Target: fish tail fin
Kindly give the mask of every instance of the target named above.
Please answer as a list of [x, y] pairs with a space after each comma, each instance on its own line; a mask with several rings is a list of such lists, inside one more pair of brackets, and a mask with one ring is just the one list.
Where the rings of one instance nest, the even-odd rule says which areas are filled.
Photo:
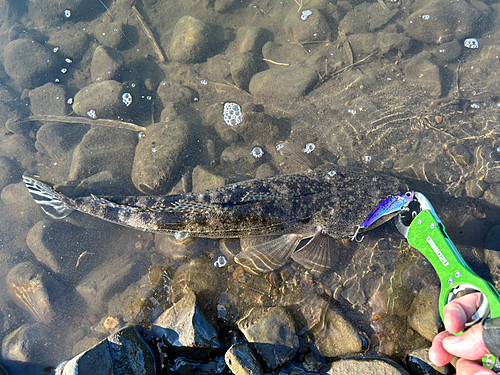
[[67, 204], [67, 198], [63, 195], [57, 192], [52, 188], [30, 177], [23, 176], [23, 181], [36, 203], [40, 205], [40, 206], [46, 214], [54, 219], [63, 219], [76, 209]]

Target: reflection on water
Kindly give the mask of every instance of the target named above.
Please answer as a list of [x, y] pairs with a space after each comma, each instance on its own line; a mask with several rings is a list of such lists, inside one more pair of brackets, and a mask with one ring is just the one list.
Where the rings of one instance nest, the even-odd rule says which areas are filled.
[[[42, 373], [92, 347], [127, 324], [141, 328], [113, 335], [109, 342], [134, 342], [147, 352], [146, 340], [154, 350], [158, 370], [225, 372], [228, 360], [239, 374], [239, 358], [253, 359], [254, 366], [316, 371], [342, 356], [366, 352], [366, 356], [384, 355], [402, 363], [407, 352], [427, 345], [440, 325], [434, 302], [440, 286], [428, 261], [415, 250], [404, 245], [392, 222], [368, 232], [361, 243], [344, 240], [328, 242], [335, 264], [320, 275], [291, 260], [279, 269], [261, 275], [234, 262], [236, 254], [256, 244], [244, 238], [221, 241], [158, 235], [121, 227], [76, 212], [58, 222], [44, 215], [20, 182], [23, 172], [55, 185], [65, 194], [75, 196], [178, 194], [208, 189], [242, 180], [307, 171], [313, 157], [345, 167], [364, 166], [375, 172], [393, 172], [427, 195], [467, 263], [482, 277], [499, 283], [498, 228], [500, 209], [500, 144], [499, 139], [500, 87], [498, 3], [445, 0], [355, 2], [312, 0], [234, 2], [229, 0], [45, 1], [4, 2], [0, 7], [2, 64], [0, 75], [0, 118], [5, 127], [0, 136], [0, 260], [2, 364], [9, 373]], [[196, 318], [197, 335], [186, 329], [177, 337], [159, 342], [158, 336], [175, 330]], [[274, 144], [288, 141], [309, 155], [281, 156]], [[344, 200], [341, 208], [347, 214], [357, 203]], [[150, 329], [161, 320], [164, 332]], [[274, 335], [277, 326], [285, 333], [281, 338]], [[362, 194], [355, 182], [347, 188]], [[336, 224], [342, 228], [349, 220], [340, 218]], [[377, 196], [375, 192], [365, 186], [367, 196]]]

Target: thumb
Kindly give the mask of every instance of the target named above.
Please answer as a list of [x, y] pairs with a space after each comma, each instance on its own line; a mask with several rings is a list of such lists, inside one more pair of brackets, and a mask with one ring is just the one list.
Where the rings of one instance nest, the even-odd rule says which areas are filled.
[[477, 360], [482, 358], [488, 351], [484, 343], [482, 334], [483, 330], [481, 324], [476, 324], [467, 330], [461, 336], [450, 336], [443, 339], [442, 344], [445, 350], [449, 353], [455, 355], [453, 356], [464, 358], [470, 360]]

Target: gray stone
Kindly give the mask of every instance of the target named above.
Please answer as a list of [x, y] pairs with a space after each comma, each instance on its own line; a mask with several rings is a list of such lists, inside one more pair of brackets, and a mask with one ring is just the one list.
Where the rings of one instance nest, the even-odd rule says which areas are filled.
[[261, 55], [264, 44], [270, 40], [272, 40], [272, 36], [270, 32], [263, 28], [256, 26], [243, 26], [238, 29], [236, 39], [234, 43], [237, 53], [243, 53], [247, 52], [256, 55]]
[[217, 337], [217, 333], [207, 320], [196, 303], [196, 297], [193, 292], [189, 292], [172, 307], [164, 312], [154, 323], [153, 332], [163, 338], [164, 343], [181, 356], [187, 356], [193, 359], [201, 359], [206, 358], [215, 352], [221, 350], [221, 345]]
[[222, 153], [220, 158], [222, 167], [230, 173], [235, 174], [252, 174], [259, 163], [259, 159], [254, 158], [251, 154], [252, 148], [238, 145], [233, 145], [226, 148]]
[[40, 363], [44, 359], [48, 360], [49, 355], [53, 357], [53, 352], [49, 354], [47, 351], [54, 348], [54, 342], [50, 342], [54, 336], [53, 328], [40, 323], [34, 324], [24, 324], [15, 330], [11, 332], [3, 339], [2, 346], [2, 358], [6, 363], [13, 361], [25, 363], [32, 362]]
[[118, 79], [125, 64], [125, 60], [123, 54], [115, 49], [108, 47], [99, 46], [95, 49], [90, 68], [91, 74], [91, 78], [93, 82], [98, 82], [104, 80], [114, 80]]
[[72, 28], [68, 29], [63, 29], [58, 31], [51, 35], [48, 44], [54, 47], [58, 47], [60, 54], [71, 59], [75, 62], [75, 60], [80, 60], [83, 56], [87, 50], [89, 46], [89, 37], [87, 33], [76, 28]]
[[432, 364], [429, 358], [429, 352], [430, 346], [427, 346], [410, 351], [407, 356], [406, 361], [409, 370], [411, 374], [420, 374], [422, 373], [430, 375], [448, 374], [451, 372], [447, 366], [443, 366], [439, 367]]
[[268, 70], [255, 74], [252, 78], [249, 85], [249, 91], [254, 95], [260, 98], [270, 99], [268, 100], [286, 101], [299, 98], [305, 95], [308, 91], [314, 87], [318, 79], [318, 75], [312, 68], [290, 67], [285, 69], [277, 68]]
[[[284, 21], [284, 27], [286, 35], [292, 40], [297, 40], [301, 42], [318, 41], [322, 41], [329, 40], [331, 36], [331, 29], [326, 19], [319, 9], [308, 7], [303, 7], [302, 11], [299, 13], [297, 7], [293, 6], [289, 11]], [[303, 12], [310, 12], [306, 17]]]
[[426, 339], [432, 342], [433, 338], [438, 334], [443, 324], [439, 314], [439, 298], [440, 288], [436, 286], [430, 285], [422, 289], [412, 302], [409, 313], [408, 320], [410, 327]]
[[192, 191], [201, 191], [211, 189], [218, 187], [223, 186], [227, 184], [228, 180], [222, 176], [216, 173], [216, 171], [204, 166], [197, 166], [193, 169], [192, 176]]
[[483, 196], [484, 192], [488, 189], [489, 185], [485, 182], [482, 180], [472, 179], [466, 181], [465, 186], [466, 192], [469, 197], [475, 198], [479, 198]]
[[456, 163], [465, 166], [471, 163], [473, 157], [472, 156], [469, 150], [465, 145], [461, 144], [457, 144], [452, 146], [448, 149], [448, 153], [453, 159]]
[[66, 92], [64, 87], [56, 85], [53, 83], [48, 83], [40, 87], [34, 89], [29, 92], [30, 104], [30, 108], [33, 115], [58, 115], [63, 116], [67, 114], [66, 99]]
[[489, 231], [486, 237], [484, 246], [486, 249], [497, 250], [495, 251], [500, 251], [500, 225], [497, 225], [492, 228]]
[[223, 111], [224, 103], [216, 103], [206, 109], [205, 116], [205, 124], [208, 126], [212, 126], [223, 141], [230, 144], [237, 142], [240, 138], [240, 137], [233, 128], [225, 123], [223, 115]]
[[264, 371], [261, 365], [252, 348], [249, 344], [245, 343], [239, 343], [231, 346], [228, 350], [225, 355], [225, 361], [230, 370], [236, 375], [253, 375], [264, 374]]
[[56, 371], [56, 375], [83, 375], [88, 374], [103, 375], [107, 374], [122, 375], [151, 374], [156, 374], [156, 369], [155, 360], [151, 350], [134, 328], [135, 327], [127, 327], [110, 336], [94, 347], [59, 365]]
[[147, 194], [166, 194], [172, 186], [174, 173], [182, 156], [187, 153], [187, 147], [189, 140], [189, 125], [179, 118], [173, 121], [156, 123], [148, 127], [144, 138], [140, 139], [135, 152], [132, 171], [132, 180], [136, 188], [140, 191]]
[[[100, 118], [110, 118], [114, 119], [118, 116], [123, 115], [127, 108], [123, 101], [122, 96], [125, 91], [121, 83], [111, 80], [106, 80], [101, 82], [97, 82], [83, 88], [74, 97], [73, 111], [80, 116]], [[89, 115], [89, 111], [94, 111], [94, 116]]]
[[408, 372], [401, 366], [395, 362], [382, 358], [378, 359], [350, 359], [337, 361], [332, 363], [330, 368], [327, 373], [329, 375], [362, 374], [367, 375], [408, 375]]
[[238, 326], [245, 336], [248, 341], [252, 343], [258, 354], [270, 369], [274, 370], [287, 364], [293, 358], [297, 351], [299, 346], [298, 339], [295, 333], [295, 326], [293, 320], [283, 307], [261, 308], [256, 307], [245, 318], [238, 321]]
[[488, 202], [497, 206], [500, 206], [500, 183], [496, 183], [489, 186], [484, 195], [484, 199]]
[[37, 222], [46, 218], [46, 216], [40, 207], [33, 199], [23, 183], [9, 184], [2, 191], [1, 198], [7, 209], [7, 211], [21, 223], [32, 226], [37, 223]]
[[37, 130], [35, 146], [38, 152], [47, 154], [51, 158], [59, 164], [65, 163], [67, 160], [71, 163], [75, 147], [81, 142], [83, 137], [90, 130], [88, 125], [71, 124], [56, 122], [46, 122]]
[[49, 81], [53, 81], [55, 77], [54, 73], [59, 64], [58, 58], [44, 46], [32, 40], [24, 39], [19, 39], [11, 42], [6, 46], [3, 52], [3, 62], [6, 73], [18, 84], [26, 88], [31, 88], [39, 86]]
[[455, 39], [449, 42], [443, 43], [433, 48], [431, 51], [436, 58], [440, 65], [444, 65], [447, 63], [455, 62], [459, 58], [462, 53], [462, 47], [458, 40]]
[[396, 50], [404, 53], [409, 51], [411, 39], [402, 33], [393, 33], [382, 31], [375, 33], [358, 33], [354, 34], [349, 37], [349, 42], [352, 49], [355, 54], [371, 54], [375, 52], [382, 54], [388, 53], [389, 51]]
[[233, 127], [237, 134], [241, 135], [247, 144], [264, 144], [273, 146], [279, 139], [279, 128], [275, 123], [275, 119], [261, 110], [255, 105], [252, 103], [245, 103], [242, 108], [243, 119], [242, 123], [234, 126]]
[[36, 163], [35, 158], [36, 148], [35, 148], [33, 139], [29, 138], [22, 134], [13, 134], [3, 137], [0, 141], [0, 155], [8, 157], [18, 161], [17, 162], [22, 166], [24, 170], [33, 170], [34, 164]]
[[386, 24], [398, 13], [399, 9], [395, 9], [387, 11], [378, 3], [363, 3], [356, 6], [352, 11], [348, 12], [339, 24], [339, 30], [343, 31], [346, 35], [360, 33], [365, 33], [372, 32], [382, 27]]
[[117, 49], [121, 44], [123, 40], [123, 23], [116, 21], [118, 22], [104, 23], [100, 23], [96, 25], [94, 30], [94, 34], [101, 45], [111, 48]]
[[405, 23], [405, 30], [411, 38], [429, 44], [439, 44], [449, 42], [455, 39], [462, 40], [473, 35], [477, 35], [480, 30], [480, 18], [487, 15], [483, 11], [479, 10], [468, 1], [444, 0], [432, 0], [421, 3], [424, 5], [408, 17]]
[[440, 74], [438, 66], [433, 63], [430, 60], [432, 56], [429, 52], [425, 51], [414, 56], [405, 67], [404, 70], [406, 81], [410, 84], [417, 85], [425, 92], [431, 96], [436, 98], [440, 96], [442, 91]]
[[235, 56], [231, 61], [231, 74], [233, 81], [235, 85], [243, 89], [247, 90], [251, 78], [258, 70], [258, 64], [257, 62], [250, 53], [243, 53]]
[[15, 181], [19, 181], [22, 173], [20, 166], [16, 164], [14, 160], [0, 155], [0, 189], [2, 189], [11, 183]]
[[[158, 95], [162, 102], [165, 106], [169, 103], [181, 104], [186, 105], [193, 103], [195, 97], [199, 97], [198, 93], [193, 89], [187, 86], [182, 85], [171, 81], [164, 81], [159, 84], [157, 91]], [[162, 115], [162, 120], [165, 117]], [[174, 120], [171, 117], [170, 120]]]
[[176, 24], [174, 28], [168, 52], [169, 58], [174, 61], [189, 63], [197, 62], [206, 58], [212, 43], [214, 43], [211, 32], [212, 27], [204, 22], [191, 16], [183, 16]]
[[215, 11], [221, 13], [226, 11], [232, 7], [235, 4], [236, 0], [215, 0], [214, 7]]

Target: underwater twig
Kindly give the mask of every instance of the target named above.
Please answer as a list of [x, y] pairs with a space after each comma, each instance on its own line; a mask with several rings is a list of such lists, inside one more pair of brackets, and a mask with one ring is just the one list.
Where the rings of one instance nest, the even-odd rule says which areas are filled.
[[[98, 0], [103, 6], [114, 22], [118, 22], [116, 20], [110, 11], [108, 7], [104, 4], [102, 0]], [[124, 32], [122, 32], [122, 34], [127, 41], [134, 47], [136, 47], [136, 45], [128, 38]]]
[[164, 63], [166, 60], [165, 54], [157, 42], [151, 30], [146, 23], [144, 18], [140, 13], [137, 8], [133, 4], [132, 9], [134, 13], [138, 19], [141, 26], [146, 35], [146, 36], [150, 41], [152, 45], [158, 60], [160, 63]]
[[371, 54], [360, 60], [345, 67], [333, 73], [332, 75], [337, 75], [341, 73], [349, 68], [360, 64], [369, 58], [375, 55], [377, 53], [375, 52]]
[[264, 61], [275, 65], [284, 66], [290, 66], [290, 64], [288, 63], [282, 63], [276, 62], [272, 60], [264, 58], [261, 59]]

